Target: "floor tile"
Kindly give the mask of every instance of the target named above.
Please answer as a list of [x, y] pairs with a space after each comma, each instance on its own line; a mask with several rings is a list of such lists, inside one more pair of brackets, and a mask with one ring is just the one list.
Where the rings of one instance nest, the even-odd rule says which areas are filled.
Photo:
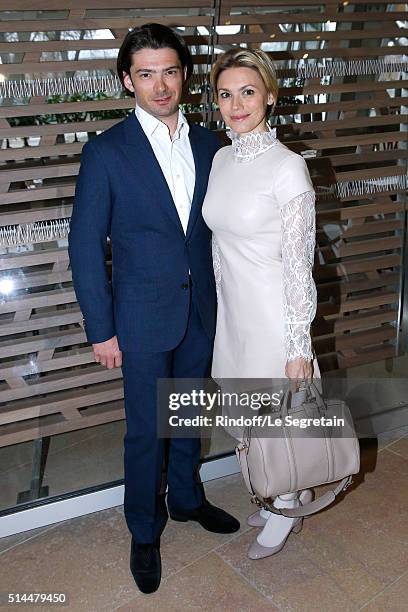
[[231, 540], [237, 534], [217, 534], [206, 531], [199, 525], [193, 522], [181, 523], [173, 521], [170, 519], [167, 524], [161, 539], [161, 550], [163, 566], [163, 576], [167, 577], [173, 573], [178, 571], [193, 561], [206, 554], [221, 545]]
[[[208, 532], [195, 522], [190, 521], [185, 523], [176, 522], [169, 518], [161, 539], [161, 549], [163, 564], [163, 576], [167, 576], [179, 570], [196, 559], [231, 540], [237, 534], [219, 534]], [[241, 475], [234, 475], [225, 478], [214, 480], [205, 484], [206, 495], [210, 502], [222, 508], [235, 516], [241, 523], [241, 530], [247, 529], [246, 518], [253, 509], [246, 491], [241, 481]], [[123, 515], [123, 506], [117, 507], [116, 511]]]
[[68, 609], [77, 611], [112, 610], [112, 604], [118, 605], [135, 595], [135, 586], [128, 569], [129, 557], [129, 538], [126, 527], [118, 513], [111, 509], [61, 523], [55, 528], [21, 544], [1, 555], [2, 567], [7, 567], [7, 577], [3, 577], [3, 589], [12, 591], [59, 592], [66, 593], [69, 601]]
[[349, 556], [350, 562], [356, 563], [364, 568], [366, 572], [382, 583], [384, 587], [402, 575], [408, 568], [408, 552], [405, 541], [408, 530], [408, 494], [407, 487], [408, 463], [403, 457], [384, 449], [378, 456], [378, 461], [374, 471], [366, 473], [362, 482], [354, 489], [350, 490], [339, 503], [307, 519], [307, 527], [312, 530], [316, 538], [323, 538], [325, 542], [335, 548], [339, 545], [344, 553]]
[[387, 451], [388, 450], [401, 456], [408, 460], [408, 437], [404, 437], [394, 442], [387, 447]]
[[362, 611], [367, 612], [406, 612], [408, 595], [408, 572], [388, 587], [380, 594], [362, 608]]
[[[7, 589], [13, 590], [24, 584], [25, 589], [56, 590], [67, 593], [72, 605], [84, 610], [110, 610], [112, 605], [120, 605], [123, 597], [130, 599], [135, 596], [137, 590], [128, 568], [129, 558], [130, 536], [124, 519], [122, 506], [68, 521], [55, 526], [51, 532], [23, 542], [1, 556], [2, 562], [9, 568]], [[162, 538], [163, 578], [167, 577], [179, 571], [197, 559], [207, 554], [213, 549], [231, 540], [236, 534], [215, 534], [206, 531], [195, 522], [179, 523], [169, 519]], [[212, 481], [206, 488], [210, 499], [216, 501], [221, 495], [223, 490], [226, 498], [222, 506], [229, 511], [235, 511], [241, 498], [241, 485], [237, 477], [231, 477], [222, 482]], [[40, 564], [33, 561], [40, 558], [44, 561]], [[246, 509], [241, 514], [246, 517]]]
[[310, 559], [301, 543], [301, 534], [291, 534], [283, 550], [279, 554], [263, 559], [254, 561], [247, 558], [247, 549], [255, 538], [258, 531], [254, 529], [244, 534], [217, 550], [218, 554], [244, 577], [261, 593], [270, 599], [281, 610], [296, 611], [300, 612], [322, 610], [338, 610], [343, 612], [354, 611], [357, 607], [345, 591], [338, 587], [336, 583], [327, 572], [316, 564]]
[[20, 544], [25, 541], [38, 536], [38, 535], [42, 534], [48, 530], [55, 528], [55, 525], [47, 525], [49, 526], [42, 527], [35, 529], [12, 535], [6, 537], [0, 538], [0, 554]]
[[371, 574], [362, 561], [355, 559], [350, 556], [349, 552], [343, 549], [341, 539], [336, 546], [321, 531], [316, 534], [316, 531], [309, 527], [310, 521], [308, 519], [304, 521], [304, 526], [300, 536], [301, 540], [301, 544], [309, 560], [310, 560], [324, 572], [326, 572], [335, 583], [338, 586], [357, 604], [362, 605], [384, 588], [383, 582]]
[[163, 581], [157, 593], [138, 597], [119, 608], [119, 612], [146, 612], [150, 611], [175, 612], [189, 612], [207, 610], [218, 612], [263, 612], [267, 610], [272, 612], [276, 609], [270, 601], [258, 592], [242, 578], [226, 563], [213, 552]]
[[250, 502], [251, 497], [245, 485], [241, 473], [224, 478], [216, 479], [205, 484], [206, 495], [212, 503], [226, 510], [235, 516], [241, 522], [241, 529], [247, 529], [246, 518], [258, 508]]
[[378, 440], [379, 448], [387, 448], [395, 442], [403, 438], [408, 438], [408, 425], [406, 426], [400, 427], [396, 429], [382, 433], [378, 435]]

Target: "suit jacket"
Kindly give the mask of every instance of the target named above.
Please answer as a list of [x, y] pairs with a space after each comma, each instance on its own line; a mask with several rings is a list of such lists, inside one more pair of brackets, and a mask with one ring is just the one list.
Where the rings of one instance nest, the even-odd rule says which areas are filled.
[[[133, 112], [127, 118], [84, 145], [69, 233], [69, 253], [75, 290], [84, 318], [88, 342], [99, 343], [117, 334], [121, 350], [163, 351], [172, 349], [181, 341], [186, 329], [190, 305], [189, 270], [193, 286], [193, 295], [206, 333], [211, 339], [215, 334], [216, 296], [211, 253], [211, 233], [203, 221], [201, 210], [213, 157], [220, 145], [217, 136], [210, 131], [191, 124], [189, 134], [196, 169], [196, 181], [187, 232], [183, 231], [176, 208], [166, 181], [149, 142]], [[109, 282], [105, 261], [108, 235], [112, 246], [112, 283]]]

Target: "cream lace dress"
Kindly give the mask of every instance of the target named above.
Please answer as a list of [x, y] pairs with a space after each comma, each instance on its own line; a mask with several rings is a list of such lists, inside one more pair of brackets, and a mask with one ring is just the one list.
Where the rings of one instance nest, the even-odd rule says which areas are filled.
[[[212, 375], [216, 380], [226, 378], [285, 378], [285, 362], [300, 356], [309, 360], [313, 358], [310, 331], [310, 326], [316, 312], [316, 290], [312, 275], [315, 240], [315, 195], [306, 164], [302, 157], [292, 152], [276, 138], [276, 129], [268, 132], [243, 136], [228, 132], [233, 144], [219, 150], [214, 158], [203, 208], [203, 217], [213, 232], [213, 255], [218, 297], [218, 312], [212, 371]], [[314, 358], [314, 376], [320, 376], [318, 365]]]

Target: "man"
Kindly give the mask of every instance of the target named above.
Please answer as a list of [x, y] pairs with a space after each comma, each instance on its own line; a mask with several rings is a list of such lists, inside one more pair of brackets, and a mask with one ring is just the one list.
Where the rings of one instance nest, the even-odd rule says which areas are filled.
[[[120, 49], [117, 62], [119, 76], [127, 92], [135, 97], [136, 109], [129, 117], [89, 142], [83, 150], [69, 237], [69, 250], [75, 290], [83, 315], [88, 340], [92, 343], [96, 361], [110, 368], [122, 366], [127, 430], [125, 438], [125, 517], [132, 536], [130, 566], [136, 583], [142, 592], [149, 593], [159, 588], [161, 573], [160, 536], [168, 517], [181, 521], [194, 520], [212, 532], [230, 533], [239, 529], [238, 520], [206, 501], [197, 473], [200, 460], [200, 441], [196, 439], [170, 439], [167, 451], [168, 512], [160, 490], [165, 443], [157, 437], [156, 398], [156, 378], [201, 378], [208, 375], [215, 329], [216, 297], [211, 255], [210, 234], [200, 214], [213, 156], [219, 147], [218, 139], [213, 133], [198, 126], [188, 124], [178, 107], [184, 85], [192, 73], [192, 58], [182, 38], [170, 29], [158, 24], [147, 24], [129, 31]], [[112, 245], [112, 286], [108, 279], [105, 262], [107, 236]]]

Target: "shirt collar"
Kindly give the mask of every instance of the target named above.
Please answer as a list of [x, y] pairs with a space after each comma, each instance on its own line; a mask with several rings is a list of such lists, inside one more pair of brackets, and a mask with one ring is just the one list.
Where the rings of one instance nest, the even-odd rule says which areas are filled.
[[[168, 134], [168, 129], [166, 125], [157, 118], [147, 112], [136, 104], [135, 110], [135, 114], [141, 125], [146, 135], [150, 138], [158, 130], [163, 130], [165, 129]], [[175, 134], [173, 139], [187, 136], [189, 132], [189, 124], [183, 114], [179, 109], [178, 122]]]

